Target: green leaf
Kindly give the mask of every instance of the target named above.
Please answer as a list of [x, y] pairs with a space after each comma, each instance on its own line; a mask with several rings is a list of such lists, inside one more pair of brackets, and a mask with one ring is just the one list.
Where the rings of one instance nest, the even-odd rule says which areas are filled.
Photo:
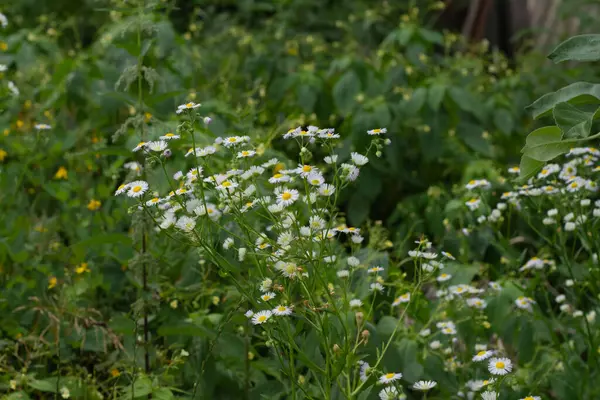
[[556, 63], [559, 63], [563, 61], [595, 61], [600, 60], [600, 35], [596, 34], [586, 34], [572, 37], [561, 43], [556, 47], [548, 57], [551, 60]]
[[488, 157], [493, 157], [493, 149], [489, 140], [486, 139], [483, 135], [483, 129], [478, 125], [468, 122], [460, 122], [457, 127], [456, 130], [458, 136], [470, 148]]
[[542, 161], [549, 161], [561, 154], [563, 154], [569, 151], [571, 147], [571, 142], [562, 141], [562, 131], [557, 126], [550, 126], [546, 127], [540, 128], [529, 134], [526, 140], [526, 145], [521, 151], [527, 156], [535, 160]]
[[57, 393], [56, 380], [53, 382], [49, 380], [30, 380], [32, 381], [27, 381], [27, 385], [32, 388], [40, 391], [45, 392]]
[[494, 124], [503, 134], [510, 135], [514, 128], [514, 120], [511, 114], [508, 110], [504, 109], [500, 109], [494, 113]]
[[520, 174], [518, 180], [522, 182], [526, 181], [537, 173], [546, 163], [542, 161], [535, 160], [525, 155], [523, 155], [521, 159], [520, 168]]
[[543, 96], [526, 108], [532, 112], [534, 119], [548, 114], [558, 103], [567, 102], [571, 104], [581, 104], [600, 103], [600, 84], [596, 84], [585, 82], [577, 82], [562, 88], [554, 92], [549, 93]]
[[87, 239], [81, 241], [77, 243], [72, 246], [73, 252], [81, 249], [86, 249], [94, 246], [106, 244], [122, 244], [126, 246], [130, 246], [132, 241], [130, 237], [127, 235], [119, 233], [115, 233], [111, 234], [103, 234], [97, 235]]
[[433, 85], [429, 88], [428, 93], [428, 104], [434, 111], [438, 111], [439, 108], [445, 96], [446, 86], [437, 84], [439, 85]]
[[406, 115], [411, 116], [416, 114], [424, 105], [427, 98], [427, 88], [420, 87], [414, 91], [410, 99], [404, 103], [402, 110]]
[[162, 400], [169, 400], [174, 399], [174, 396], [171, 390], [167, 388], [163, 387], [157, 389], [152, 392], [152, 397], [153, 399]]
[[554, 119], [556, 123], [560, 128], [566, 138], [584, 138], [590, 135], [594, 114], [595, 113], [585, 112], [568, 103], [565, 102], [557, 104], [553, 110]]
[[450, 89], [449, 94], [452, 99], [458, 106], [462, 110], [471, 114], [475, 117], [482, 122], [486, 122], [486, 114], [483, 103], [482, 101], [469, 92], [461, 88], [455, 87]]
[[355, 98], [360, 92], [361, 88], [361, 84], [358, 75], [353, 71], [348, 71], [337, 81], [333, 88], [332, 93], [335, 104], [341, 114], [345, 115], [351, 112], [353, 107], [356, 103]]
[[398, 320], [396, 318], [389, 316], [383, 316], [377, 325], [377, 333], [383, 336], [390, 336], [396, 328], [398, 324]]

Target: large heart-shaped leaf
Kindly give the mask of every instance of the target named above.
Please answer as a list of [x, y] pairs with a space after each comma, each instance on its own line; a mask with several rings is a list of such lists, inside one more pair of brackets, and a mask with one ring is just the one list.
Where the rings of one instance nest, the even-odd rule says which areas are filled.
[[518, 181], [523, 182], [527, 181], [527, 180], [535, 175], [546, 163], [542, 161], [535, 160], [525, 155], [523, 155], [521, 159], [520, 166], [520, 175]]
[[600, 35], [596, 34], [587, 34], [572, 37], [563, 42], [556, 47], [548, 57], [550, 59], [556, 63], [564, 61], [595, 61], [600, 60]]
[[549, 93], [543, 96], [527, 107], [532, 113], [535, 119], [547, 114], [559, 103], [567, 102], [571, 104], [579, 104], [600, 103], [600, 84], [596, 84], [585, 82], [577, 82], [562, 88], [554, 92]]

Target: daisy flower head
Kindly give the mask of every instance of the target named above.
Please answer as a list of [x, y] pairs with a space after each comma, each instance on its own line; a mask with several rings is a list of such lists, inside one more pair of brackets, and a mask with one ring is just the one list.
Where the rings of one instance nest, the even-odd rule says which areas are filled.
[[180, 135], [177, 135], [170, 132], [166, 133], [166, 134], [159, 137], [160, 140], [167, 140], [165, 141], [171, 140], [175, 140], [180, 139]]
[[151, 151], [160, 152], [164, 151], [168, 146], [166, 141], [161, 140], [159, 141], [154, 141], [147, 143], [146, 147]]
[[328, 197], [335, 193], [336, 188], [335, 187], [334, 185], [328, 184], [321, 184], [323, 185], [319, 186], [319, 193], [321, 196], [325, 196]]
[[376, 273], [384, 271], [384, 268], [383, 268], [379, 266], [374, 266], [376, 267], [369, 268], [367, 271], [369, 274]]
[[161, 199], [157, 197], [154, 197], [146, 202], [146, 206], [149, 206], [147, 207], [158, 205], [156, 204], [160, 203]]
[[129, 197], [136, 198], [142, 196], [148, 190], [149, 186], [147, 182], [143, 181], [139, 180], [141, 181], [135, 181], [128, 184], [128, 190], [127, 194]]
[[532, 299], [527, 297], [521, 296], [515, 300], [515, 303], [518, 308], [526, 310], [531, 312], [532, 311], [532, 307], [531, 305], [536, 302]]
[[471, 211], [473, 211], [479, 208], [481, 201], [479, 198], [473, 198], [464, 203]]
[[253, 157], [256, 153], [256, 151], [252, 150], [243, 150], [237, 153], [237, 158], [248, 158]]
[[478, 309], [482, 309], [486, 308], [487, 304], [488, 303], [484, 300], [480, 298], [476, 297], [472, 298], [467, 299], [467, 305], [474, 308]]
[[276, 296], [277, 295], [273, 292], [268, 292], [260, 296], [261, 300], [264, 301], [269, 301], [275, 298]]
[[317, 172], [313, 172], [309, 174], [308, 174], [306, 178], [309, 184], [313, 186], [318, 186], [322, 185], [325, 181], [324, 177], [319, 173]]
[[382, 284], [378, 282], [376, 282], [370, 284], [370, 290], [374, 292], [376, 291], [381, 292], [383, 292], [384, 288]]
[[185, 232], [190, 232], [195, 228], [196, 222], [193, 218], [186, 216], [182, 216], [178, 221], [177, 219], [176, 227]]
[[493, 355], [494, 353], [493, 351], [489, 350], [481, 350], [483, 351], [479, 351], [475, 356], [473, 356], [472, 360], [476, 362], [482, 361], [487, 359]]
[[322, 129], [318, 131], [318, 137], [324, 139], [336, 139], [340, 138], [340, 135], [336, 133], [335, 133], [334, 129], [330, 128], [331, 129]]
[[117, 196], [124, 193], [125, 192], [129, 189], [130, 184], [121, 184], [117, 189], [114, 194], [116, 196]]
[[297, 174], [303, 177], [307, 177], [309, 174], [319, 171], [316, 167], [306, 164], [305, 165], [299, 164], [297, 168], [293, 171]]
[[243, 138], [238, 136], [231, 136], [224, 139], [223, 138], [222, 144], [226, 147], [232, 147], [239, 144], [243, 143]]
[[269, 183], [274, 184], [286, 182], [288, 182], [290, 181], [290, 177], [281, 173], [276, 173], [270, 178], [268, 179]]
[[39, 124], [35, 124], [35, 129], [40, 130], [48, 130], [52, 129], [51, 125], [40, 123]]
[[246, 316], [244, 317], [250, 318], [254, 315], [254, 311], [252, 310], [248, 310], [244, 315]]
[[392, 373], [387, 373], [381, 376], [380, 375], [379, 381], [380, 383], [387, 384], [393, 382], [402, 378], [402, 373], [398, 373], [390, 372]]
[[277, 316], [287, 316], [292, 314], [292, 308], [287, 306], [281, 305], [278, 306], [272, 310], [272, 313]]
[[447, 281], [452, 278], [452, 274], [442, 273], [436, 279], [438, 282], [442, 282]]
[[263, 310], [253, 314], [252, 318], [252, 322], [255, 326], [256, 325], [262, 324], [268, 321], [268, 319], [272, 316], [272, 312], [269, 310]]
[[510, 359], [506, 358], [500, 358], [494, 357], [490, 359], [488, 365], [488, 369], [491, 374], [496, 375], [505, 375], [512, 371], [512, 363]]
[[433, 388], [437, 385], [437, 382], [429, 380], [427, 381], [422, 380], [417, 382], [413, 385], [413, 389], [423, 391], [427, 391]]
[[394, 400], [398, 399], [398, 390], [393, 386], [388, 386], [390, 387], [386, 387], [380, 391], [378, 395], [379, 395], [380, 400]]
[[337, 162], [337, 160], [338, 156], [334, 154], [334, 155], [324, 157], [324, 159], [325, 163], [329, 164], [333, 164]]
[[456, 259], [451, 253], [443, 251], [441, 251], [441, 254], [445, 257], [451, 260], [456, 260]]
[[358, 308], [362, 306], [363, 304], [363, 302], [359, 299], [353, 299], [351, 300], [350, 300], [349, 304], [351, 308]]
[[481, 399], [484, 400], [497, 400], [498, 398], [498, 393], [494, 391], [486, 391], [481, 394]]
[[143, 142], [139, 142], [132, 150], [134, 152], [136, 152], [144, 148], [149, 143], [141, 141]]
[[410, 301], [411, 297], [410, 291], [398, 297], [393, 301], [392, 306], [396, 306], [402, 303], [407, 303]]
[[365, 156], [355, 152], [352, 152], [351, 155], [351, 159], [354, 164], [358, 166], [362, 166], [368, 163], [369, 159]]
[[530, 395], [520, 399], [521, 400], [541, 400], [541, 397], [539, 396], [532, 396]]
[[387, 129], [385, 128], [375, 128], [377, 129], [368, 130], [367, 133], [367, 134], [372, 136], [374, 135], [378, 135], [376, 136], [387, 133]]
[[185, 111], [189, 111], [197, 108], [201, 106], [201, 104], [192, 102], [187, 102], [189, 103], [182, 104], [177, 107], [176, 113], [179, 114], [180, 114]]
[[275, 190], [275, 194], [277, 199], [278, 204], [286, 207], [294, 203], [299, 197], [299, 192], [295, 189], [289, 189], [284, 187], [280, 187]]

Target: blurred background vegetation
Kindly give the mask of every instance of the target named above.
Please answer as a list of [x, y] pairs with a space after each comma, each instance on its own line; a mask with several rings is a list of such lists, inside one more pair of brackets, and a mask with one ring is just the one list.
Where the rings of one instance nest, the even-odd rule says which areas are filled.
[[[267, 149], [283, 158], [289, 150], [276, 136], [295, 126], [308, 124], [336, 128], [343, 136], [342, 154], [363, 143], [366, 129], [386, 126], [393, 142], [382, 159], [372, 161], [362, 172], [358, 188], [343, 199], [342, 209], [353, 226], [381, 220], [393, 243], [410, 234], [426, 233], [435, 241], [444, 241], [444, 220], [451, 209], [452, 189], [474, 177], [496, 179], [507, 165], [517, 165], [524, 137], [534, 126], [524, 107], [544, 93], [574, 80], [598, 80], [598, 71], [586, 66], [549, 66], [543, 57], [548, 48], [573, 32], [584, 33], [593, 28], [598, 9], [592, 1], [526, 0], [432, 1], [311, 0], [161, 1], [144, 10], [144, 63], [156, 71], [144, 91], [146, 122], [156, 133], [176, 130], [175, 107], [188, 99], [203, 103], [203, 112], [213, 118], [211, 129], [215, 136], [237, 132], [261, 139]], [[118, 350], [134, 346], [136, 328], [127, 317], [141, 284], [127, 266], [134, 254], [128, 234], [130, 223], [126, 205], [111, 196], [128, 172], [123, 169], [137, 140], [129, 128], [113, 140], [113, 135], [136, 109], [136, 93], [115, 88], [123, 70], [137, 62], [137, 39], [128, 29], [139, 17], [136, 7], [123, 0], [17, 0], [1, 6], [10, 23], [0, 31], [0, 63], [8, 66], [1, 79], [13, 81], [21, 92], [16, 96], [5, 89], [0, 119], [0, 278], [3, 288], [0, 298], [1, 387], [8, 388], [9, 377], [23, 368], [41, 377], [56, 370], [73, 368], [72, 376], [85, 376], [86, 382], [119, 381], [119, 372], [131, 363]], [[153, 313], [152, 328], [156, 360], [169, 358], [171, 346], [188, 342], [211, 356], [206, 381], [218, 395], [205, 392], [206, 398], [229, 398], [236, 393], [235, 370], [243, 367], [243, 347], [232, 333], [223, 333], [227, 346], [215, 338], [229, 292], [207, 279], [215, 272], [198, 265], [193, 255], [180, 252], [175, 244], [159, 243], [154, 250], [160, 273], [153, 287], [154, 295], [172, 305]], [[193, 371], [200, 368], [201, 356], [180, 371], [164, 370], [162, 376], [194, 386]], [[203, 331], [188, 335], [168, 329], [171, 322], [185, 317], [202, 322]], [[53, 125], [49, 133], [34, 131], [35, 122]], [[47, 349], [53, 341], [60, 342], [60, 358]], [[50, 294], [56, 286], [62, 289], [59, 297]], [[263, 364], [264, 376], [275, 366]]]

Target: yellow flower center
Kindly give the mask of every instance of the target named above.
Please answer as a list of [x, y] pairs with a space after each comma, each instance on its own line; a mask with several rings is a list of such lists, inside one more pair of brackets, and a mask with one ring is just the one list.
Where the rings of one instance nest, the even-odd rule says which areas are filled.
[[390, 379], [394, 377], [395, 374], [393, 373], [389, 373], [385, 375], [385, 377], [386, 379]]
[[188, 103], [185, 105], [187, 109], [188, 108], [192, 108], [194, 104], [191, 102], [189, 103]]
[[313, 168], [309, 165], [304, 165], [302, 168], [303, 172], [310, 172], [312, 169]]
[[505, 363], [501, 361], [499, 361], [495, 363], [495, 367], [498, 369], [504, 369], [505, 367]]
[[311, 183], [315, 185], [319, 184], [321, 182], [317, 179], [313, 179], [312, 181], [311, 179]]
[[215, 211], [211, 208], [208, 208], [207, 211], [208, 214], [211, 214]]
[[175, 135], [172, 133], [166, 133], [165, 136], [167, 137], [171, 137]]
[[284, 192], [282, 195], [282, 199], [288, 201], [286, 200], [290, 200], [292, 198], [292, 194], [289, 192]]
[[459, 288], [456, 289], [456, 291], [460, 293], [461, 291], [462, 293], [463, 289], [459, 287]]
[[267, 318], [265, 315], [262, 315], [258, 317], [258, 321], [261, 322], [265, 322]]
[[548, 170], [546, 169], [544, 169], [540, 172], [543, 174], [547, 174], [548, 172]]
[[444, 273], [440, 275], [440, 278], [446, 278], [448, 275]]
[[224, 181], [222, 184], [223, 187], [230, 187], [232, 185], [231, 182], [227, 181]]
[[286, 311], [286, 308], [284, 306], [280, 306], [276, 309], [278, 309], [278, 311], [282, 312]]
[[132, 191], [136, 193], [140, 192], [142, 190], [142, 186], [136, 186], [132, 188]]
[[242, 151], [242, 155], [244, 156], [248, 156], [250, 154], [249, 151]]
[[527, 397], [522, 400], [535, 400], [534, 397], [530, 396], [527, 396]]
[[233, 143], [234, 143], [238, 140], [234, 137], [230, 137], [229, 139], [228, 137], [228, 142]]
[[159, 198], [158, 198], [154, 197], [156, 198], [151, 199], [152, 204], [153, 203], [157, 203], [159, 200]]
[[481, 356], [480, 357], [486, 354], [486, 351], [481, 351], [477, 353], [477, 356]]
[[372, 132], [375, 133], [380, 133], [381, 131], [381, 129], [377, 128], [378, 129], [373, 129]]
[[283, 175], [278, 173], [278, 174], [273, 175], [273, 178], [278, 179], [282, 177]]
[[470, 180], [469, 183], [469, 185], [472, 185], [476, 183], [474, 180]]

